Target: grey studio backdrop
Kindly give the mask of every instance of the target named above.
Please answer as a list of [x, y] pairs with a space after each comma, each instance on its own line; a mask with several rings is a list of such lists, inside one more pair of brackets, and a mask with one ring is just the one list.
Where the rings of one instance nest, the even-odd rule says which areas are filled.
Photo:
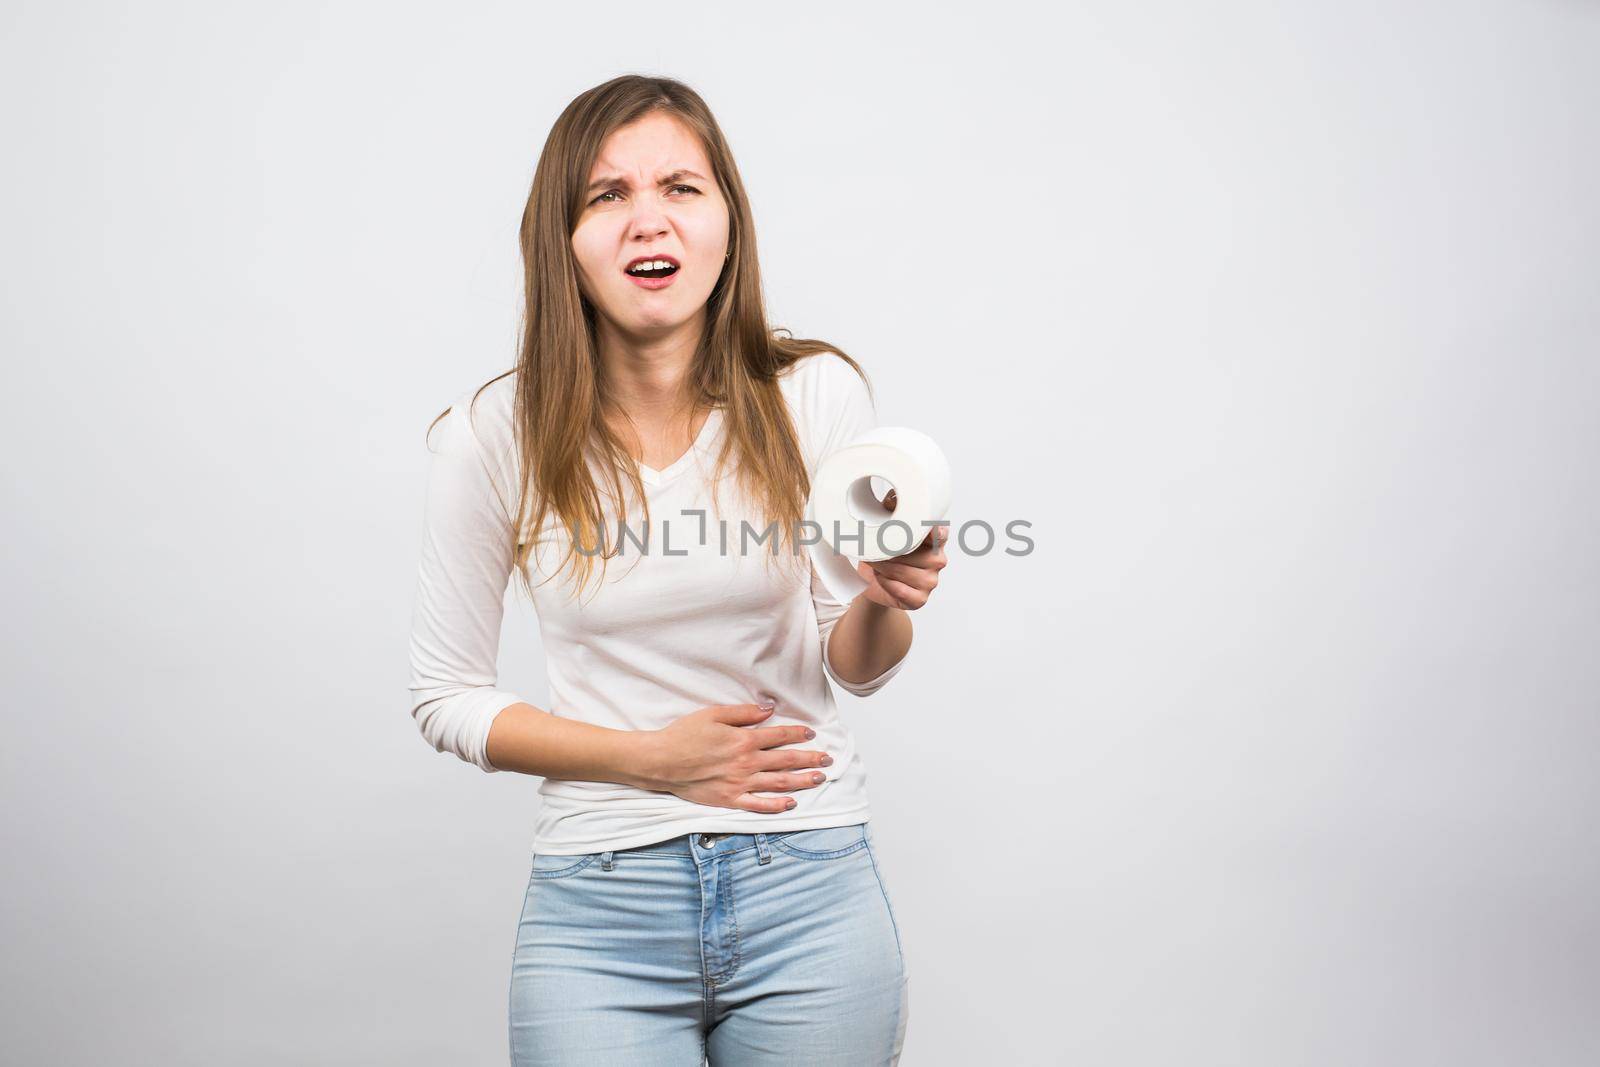
[[[7, 1063], [503, 1064], [510, 953], [528, 868], [536, 779], [482, 773], [426, 747], [408, 716], [406, 646], [419, 548], [428, 423], [455, 395], [510, 366], [520, 284], [514, 233], [541, 140], [571, 96], [624, 70], [678, 76], [701, 90], [724, 124], [752, 194], [773, 321], [839, 343], [872, 373], [883, 421], [929, 431], [952, 458], [959, 520], [1031, 521], [1032, 555], [954, 556], [901, 676], [872, 699], [839, 698], [867, 758], [875, 835], [912, 969], [906, 1065], [1575, 1065], [1600, 1062], [1596, 751], [1600, 751], [1600, 532], [1596, 104], [1600, 4], [1442, 3], [979, 5], [415, 5], [11, 4], [3, 39], [6, 411], [4, 1025]], [[500, 665], [507, 686], [545, 696], [535, 617], [512, 589]]]

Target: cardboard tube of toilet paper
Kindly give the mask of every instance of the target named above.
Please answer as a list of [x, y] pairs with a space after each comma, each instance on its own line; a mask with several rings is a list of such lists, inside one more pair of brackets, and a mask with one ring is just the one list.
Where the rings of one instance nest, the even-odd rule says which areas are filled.
[[[878, 427], [835, 451], [818, 466], [807, 505], [806, 518], [821, 527], [820, 542], [807, 548], [825, 587], [842, 603], [848, 604], [869, 587], [857, 571], [857, 561], [880, 561], [908, 553], [920, 545], [932, 529], [926, 524], [947, 518], [952, 491], [949, 464], [934, 440], [921, 432], [903, 427]], [[889, 512], [872, 491], [871, 478], [886, 480], [896, 491], [896, 508]]]

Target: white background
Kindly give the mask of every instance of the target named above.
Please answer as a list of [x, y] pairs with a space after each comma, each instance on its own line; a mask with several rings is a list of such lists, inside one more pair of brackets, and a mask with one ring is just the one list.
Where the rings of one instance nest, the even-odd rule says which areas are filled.
[[[751, 190], [773, 323], [840, 344], [872, 375], [883, 421], [929, 431], [953, 460], [957, 519], [1031, 520], [1035, 553], [952, 559], [900, 678], [873, 699], [839, 698], [868, 760], [876, 837], [913, 974], [905, 1065], [1576, 1064], [1600, 1060], [1596, 751], [1600, 751], [1599, 208], [1600, 5], [1580, 1], [887, 5], [10, 4], [2, 20], [3, 218], [5, 720], [3, 1030], [11, 1063], [503, 1064], [510, 953], [527, 873], [536, 779], [482, 773], [426, 747], [408, 714], [406, 646], [419, 546], [427, 425], [455, 396], [511, 366], [520, 280], [515, 231], [544, 135], [572, 96], [623, 71], [675, 76], [696, 87], [719, 116]], [[535, 620], [523, 602], [506, 622], [501, 675], [510, 688], [544, 694]]]

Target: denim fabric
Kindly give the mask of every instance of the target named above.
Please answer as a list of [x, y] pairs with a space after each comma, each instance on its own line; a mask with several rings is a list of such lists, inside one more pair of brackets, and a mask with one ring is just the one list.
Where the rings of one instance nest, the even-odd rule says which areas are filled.
[[535, 855], [511, 961], [509, 1031], [512, 1065], [626, 1065], [686, 1067], [779, 1064], [890, 1066], [899, 1060], [908, 1018], [908, 974], [897, 925], [866, 823], [830, 828], [758, 834], [694, 834], [623, 850], [583, 855]]

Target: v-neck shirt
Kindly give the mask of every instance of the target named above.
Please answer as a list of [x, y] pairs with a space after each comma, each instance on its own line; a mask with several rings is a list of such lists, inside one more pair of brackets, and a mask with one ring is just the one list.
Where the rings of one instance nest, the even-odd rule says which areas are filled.
[[[694, 803], [672, 794], [613, 783], [544, 778], [534, 825], [534, 850], [552, 854], [583, 854], [653, 843], [687, 833], [746, 833], [812, 829], [868, 822], [867, 772], [853, 735], [841, 718], [828, 680], [859, 697], [874, 694], [903, 667], [904, 658], [867, 683], [839, 679], [827, 657], [828, 637], [848, 607], [829, 594], [803, 554], [772, 550], [771, 522], [744, 497], [731, 464], [712, 481], [725, 427], [722, 410], [713, 408], [687, 452], [661, 471], [638, 465], [651, 517], [646, 525], [641, 502], [628, 499], [622, 530], [613, 511], [607, 535], [620, 555], [596, 567], [578, 602], [570, 566], [560, 569], [570, 535], [552, 515], [536, 533], [530, 565], [550, 696], [542, 701], [498, 686], [497, 656], [505, 599], [512, 572], [512, 526], [520, 468], [511, 416], [516, 376], [508, 374], [477, 395], [463, 393], [435, 430], [424, 512], [424, 537], [410, 644], [412, 714], [423, 736], [435, 748], [494, 773], [486, 751], [490, 726], [501, 709], [518, 702], [618, 730], [657, 730], [704, 706], [776, 700], [776, 712], [759, 725], [806, 724], [817, 738], [787, 747], [828, 752], [834, 759], [821, 786], [757, 794], [794, 797], [796, 808], [777, 815]], [[823, 458], [877, 425], [875, 412], [862, 377], [835, 353], [804, 356], [779, 376], [779, 387], [794, 420], [804, 464], [812, 477]]]
[[666, 467], [658, 470], [641, 462], [637, 463], [643, 482], [649, 485], [660, 485], [684, 470], [698, 456], [704, 453], [709, 441], [715, 438], [721, 423], [722, 409], [714, 406], [707, 414], [694, 440], [682, 455]]

